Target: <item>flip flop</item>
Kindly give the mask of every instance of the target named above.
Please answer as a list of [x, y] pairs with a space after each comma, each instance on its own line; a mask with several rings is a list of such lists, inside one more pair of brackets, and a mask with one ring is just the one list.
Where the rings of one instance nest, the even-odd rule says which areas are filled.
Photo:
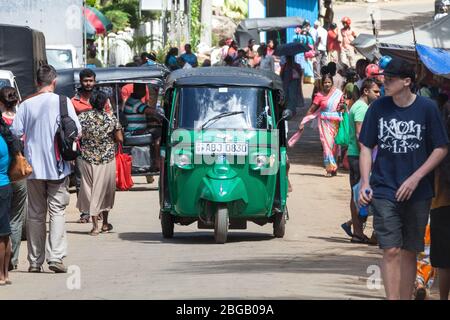
[[341, 223], [341, 227], [346, 233], [349, 237], [353, 237], [353, 234], [351, 230], [351, 225], [350, 227], [347, 223], [343, 223], [342, 225]]
[[107, 229], [103, 229], [105, 228], [103, 227], [102, 226], [101, 233], [109, 233], [112, 229], [113, 231], [113, 225], [109, 223], [108, 222]]

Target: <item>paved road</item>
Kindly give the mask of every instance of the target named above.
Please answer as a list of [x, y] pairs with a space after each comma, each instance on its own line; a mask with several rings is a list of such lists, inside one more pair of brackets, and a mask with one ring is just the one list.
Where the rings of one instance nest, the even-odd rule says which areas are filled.
[[[150, 186], [141, 179], [136, 179], [136, 184], [132, 191], [118, 193], [111, 219], [115, 230], [111, 233], [92, 237], [87, 234], [91, 226], [74, 223], [78, 217], [75, 207], [75, 196], [73, 193], [67, 216], [69, 254], [65, 261], [67, 265], [76, 266], [81, 272], [81, 290], [68, 290], [67, 283], [77, 284], [68, 274], [55, 274], [48, 272], [40, 274], [27, 274], [26, 243], [22, 242], [19, 270], [11, 273], [14, 285], [0, 288], [0, 299], [220, 299], [380, 299], [383, 295], [382, 290], [371, 290], [367, 288], [367, 267], [375, 263], [380, 255], [375, 247], [351, 244], [338, 225], [348, 218], [347, 204], [349, 199], [348, 174], [342, 173], [332, 179], [323, 177], [324, 170], [321, 164], [321, 149], [316, 131], [307, 128], [304, 138], [290, 154], [292, 162], [291, 177], [294, 190], [289, 196], [290, 219], [287, 226], [287, 233], [284, 239], [273, 239], [271, 224], [261, 227], [250, 223], [248, 230], [231, 231], [228, 243], [221, 245], [214, 244], [212, 231], [198, 231], [195, 225], [186, 227], [176, 226], [174, 240], [164, 240], [161, 235], [158, 217], [158, 193], [154, 185]], [[292, 121], [291, 126], [295, 127], [296, 123]]]
[[380, 0], [376, 3], [355, 2], [347, 3], [338, 3], [334, 6], [335, 16], [335, 21], [338, 22], [345, 16], [351, 17], [354, 30], [358, 33], [368, 33], [372, 34], [372, 27], [370, 15], [372, 12], [376, 20], [379, 21], [379, 35], [389, 35], [405, 31], [411, 29], [411, 21], [417, 26], [432, 21], [434, 14], [434, 0], [405, 0], [385, 2]]

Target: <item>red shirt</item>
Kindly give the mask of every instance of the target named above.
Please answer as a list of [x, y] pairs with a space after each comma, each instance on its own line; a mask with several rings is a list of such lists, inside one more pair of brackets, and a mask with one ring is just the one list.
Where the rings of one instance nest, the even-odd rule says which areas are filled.
[[[133, 91], [133, 84], [126, 84], [126, 85], [122, 87], [121, 92], [122, 99], [123, 101], [127, 101], [130, 96], [132, 95]], [[140, 100], [144, 103], [145, 103], [150, 100], [150, 96], [148, 87], [146, 85], [146, 93], [145, 97]]]
[[340, 45], [338, 39], [338, 35], [334, 30], [330, 30], [328, 31], [327, 46], [327, 50], [328, 52], [333, 51], [340, 51]]
[[2, 117], [6, 125], [9, 127], [12, 125], [14, 118], [10, 118], [5, 116], [6, 115], [2, 115]]
[[[86, 111], [92, 110], [93, 109], [89, 102], [90, 101], [83, 100], [80, 95], [77, 94], [76, 96], [71, 99], [71, 101], [74, 107], [76, 114], [78, 115]], [[111, 107], [109, 103], [106, 104], [105, 109], [106, 112], [110, 112], [111, 111]]]

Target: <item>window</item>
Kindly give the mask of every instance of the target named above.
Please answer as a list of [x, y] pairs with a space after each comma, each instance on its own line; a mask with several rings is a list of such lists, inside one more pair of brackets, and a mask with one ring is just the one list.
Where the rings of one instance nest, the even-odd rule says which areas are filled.
[[208, 124], [208, 128], [213, 129], [267, 129], [270, 122], [270, 110], [267, 90], [261, 88], [241, 87], [220, 87], [216, 88], [194, 87], [181, 89], [177, 98], [175, 116], [178, 121], [178, 127], [188, 129], [200, 129], [210, 119], [221, 114], [228, 112], [237, 112], [242, 111], [242, 114], [235, 114], [213, 121]]

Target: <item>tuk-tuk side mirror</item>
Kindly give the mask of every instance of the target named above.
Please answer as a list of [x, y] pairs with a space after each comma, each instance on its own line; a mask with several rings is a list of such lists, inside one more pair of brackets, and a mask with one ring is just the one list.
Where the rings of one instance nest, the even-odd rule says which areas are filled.
[[282, 117], [281, 117], [280, 121], [288, 121], [292, 119], [293, 115], [292, 111], [288, 109], [285, 109], [282, 113]]

